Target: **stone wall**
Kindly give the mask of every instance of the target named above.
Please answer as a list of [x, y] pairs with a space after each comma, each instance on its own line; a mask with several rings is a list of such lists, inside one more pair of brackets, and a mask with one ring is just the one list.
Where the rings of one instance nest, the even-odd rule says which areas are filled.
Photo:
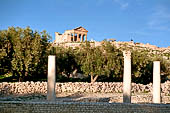
[[9, 102], [0, 101], [0, 113], [170, 113], [170, 105], [156, 104], [134, 104], [116, 103], [90, 103], [72, 102], [66, 102], [68, 103], [60, 102], [61, 103], [53, 102], [27, 102], [7, 101]]
[[[68, 92], [73, 93], [81, 92], [86, 93], [122, 93], [122, 89], [123, 85], [121, 82], [97, 82], [93, 84], [84, 82], [79, 82], [71, 83], [73, 82], [68, 82], [66, 83], [56, 83], [56, 93]], [[0, 95], [5, 95], [18, 94], [30, 94], [37, 93], [46, 94], [47, 92], [47, 82], [19, 82], [13, 83], [4, 82], [0, 83]], [[152, 83], [145, 85], [132, 83], [132, 93], [152, 93]], [[161, 84], [161, 91], [162, 95], [169, 96], [170, 94], [170, 81], [168, 81], [166, 82]]]

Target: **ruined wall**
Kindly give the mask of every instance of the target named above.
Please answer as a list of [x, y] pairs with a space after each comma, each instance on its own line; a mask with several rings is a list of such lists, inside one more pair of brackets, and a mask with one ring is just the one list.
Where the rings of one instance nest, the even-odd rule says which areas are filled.
[[[80, 98], [75, 100], [73, 99], [61, 100], [59, 101], [66, 102], [114, 102], [118, 102], [122, 103], [123, 101], [123, 96], [122, 92], [123, 84], [120, 82], [97, 82], [93, 84], [89, 83], [79, 82], [72, 83], [70, 82], [68, 83], [56, 83], [56, 91], [57, 95], [62, 93], [75, 94], [79, 94], [83, 93], [90, 94], [104, 94], [106, 95], [111, 93], [113, 94], [109, 97], [96, 97], [91, 98], [85, 97], [87, 98]], [[0, 100], [9, 101], [22, 101], [24, 96], [25, 101], [26, 100], [33, 101], [38, 100], [42, 101], [46, 100], [47, 90], [47, 82], [20, 82], [12, 83], [2, 82], [4, 83], [0, 83]], [[145, 85], [132, 83], [132, 103], [152, 103], [152, 97], [153, 99], [152, 92], [152, 84]], [[161, 94], [162, 102], [160, 103], [170, 103], [170, 81], [164, 82], [166, 83], [161, 84]], [[14, 98], [12, 97], [16, 95], [20, 97]]]
[[[76, 93], [76, 92], [95, 93], [122, 93], [122, 89], [123, 85], [122, 82], [97, 82], [93, 84], [84, 82], [79, 82], [71, 83], [73, 82], [69, 82], [65, 83], [56, 83], [56, 91], [57, 93], [68, 92]], [[46, 94], [47, 92], [47, 82], [17, 82], [13, 83], [4, 82], [0, 83], [0, 95], [20, 94], [27, 94], [38, 93], [42, 93]], [[132, 93], [152, 93], [152, 83], [146, 85], [140, 84], [132, 83]], [[168, 81], [166, 82], [161, 84], [161, 93], [168, 96], [170, 93], [170, 81]]]

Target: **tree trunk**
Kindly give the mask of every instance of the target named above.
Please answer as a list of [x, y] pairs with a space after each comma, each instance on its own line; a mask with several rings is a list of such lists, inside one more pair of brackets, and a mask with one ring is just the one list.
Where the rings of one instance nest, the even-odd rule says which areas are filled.
[[19, 75], [19, 80], [17, 81], [22, 82], [24, 81], [24, 77], [20, 76]]
[[92, 72], [91, 75], [91, 83], [97, 82], [96, 81], [98, 77], [98, 75], [95, 76], [95, 78]]
[[91, 75], [91, 84], [93, 80], [93, 75]]

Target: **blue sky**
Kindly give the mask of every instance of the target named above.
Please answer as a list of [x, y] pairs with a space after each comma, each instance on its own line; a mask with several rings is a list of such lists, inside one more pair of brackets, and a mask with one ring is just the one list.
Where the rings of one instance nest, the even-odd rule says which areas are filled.
[[31, 26], [31, 29], [40, 31], [45, 30], [52, 36], [54, 41], [54, 32], [58, 32], [62, 33], [66, 30], [71, 29], [82, 26], [88, 30], [88, 40], [93, 39], [99, 41], [109, 38], [113, 38], [119, 41], [130, 41], [132, 38], [134, 42], [149, 43], [161, 47], [166, 47], [170, 46], [170, 0], [0, 0], [0, 29], [6, 29], [10, 26], [18, 26], [24, 28], [27, 26]]

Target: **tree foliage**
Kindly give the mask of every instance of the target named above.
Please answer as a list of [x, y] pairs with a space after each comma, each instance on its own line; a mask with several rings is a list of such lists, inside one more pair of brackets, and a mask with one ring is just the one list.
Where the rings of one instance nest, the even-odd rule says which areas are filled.
[[108, 42], [104, 42], [102, 45], [102, 46], [95, 47], [91, 44], [88, 42], [84, 43], [86, 44], [82, 44], [78, 52], [76, 53], [79, 53], [75, 56], [78, 56], [78, 63], [80, 66], [81, 71], [87, 76], [90, 75], [91, 77], [91, 82], [95, 82], [97, 80], [98, 76], [105, 75], [108, 77], [111, 77], [109, 76], [120, 78], [120, 74], [122, 77], [122, 71], [120, 70], [124, 69], [122, 67], [122, 52], [118, 50], [115, 46]]
[[72, 73], [76, 68], [78, 72], [82, 73], [86, 76], [91, 78], [91, 82], [99, 81], [98, 80], [98, 78], [103, 77], [107, 78], [107, 81], [122, 81], [123, 77], [123, 53], [121, 53], [125, 50], [130, 50], [132, 54], [131, 56], [132, 58], [132, 80], [133, 82], [146, 84], [152, 82], [153, 74], [153, 61], [157, 60], [161, 61], [161, 75], [162, 81], [166, 80], [167, 76], [170, 75], [170, 70], [169, 53], [166, 53], [162, 54], [158, 51], [154, 51], [150, 49], [138, 47], [133, 47], [126, 45], [121, 48], [116, 47], [113, 43], [107, 41], [103, 41], [103, 43], [99, 46], [95, 47], [94, 44], [89, 42], [83, 43], [79, 47], [73, 48], [56, 47], [57, 65], [57, 69], [59, 74], [64, 73], [69, 77], [70, 73]]
[[109, 76], [111, 75], [114, 78], [121, 80], [121, 79], [123, 75], [123, 55], [122, 51], [115, 46], [109, 42], [105, 41], [104, 43], [103, 41], [102, 47], [103, 51], [103, 55], [105, 58], [104, 57], [105, 61], [105, 74]]
[[0, 55], [1, 57], [1, 72], [5, 72], [3, 71], [5, 68], [7, 64], [8, 70], [8, 71], [13, 73], [13, 76], [17, 76], [20, 81], [24, 80], [25, 77], [30, 76], [34, 76], [42, 73], [42, 71], [44, 71], [39, 69], [47, 68], [46, 65], [47, 62], [43, 62], [45, 57], [46, 60], [48, 55], [49, 42], [50, 36], [44, 31], [40, 33], [39, 34], [36, 30], [35, 32], [28, 27], [24, 29], [18, 27], [14, 28], [15, 27], [9, 27], [8, 30], [6, 30], [0, 31], [0, 36], [2, 41], [0, 45], [1, 45], [1, 50], [3, 51]]
[[90, 78], [92, 82], [98, 81], [99, 78], [103, 77], [107, 78], [107, 81], [122, 81], [123, 75], [123, 56], [122, 52], [125, 50], [131, 51], [132, 63], [132, 82], [147, 84], [146, 83], [152, 82], [153, 74], [153, 61], [157, 60], [161, 61], [161, 75], [162, 81], [166, 80], [170, 74], [170, 52], [164, 52], [150, 49], [143, 47], [132, 46], [127, 44], [122, 45], [119, 47], [115, 47], [114, 42], [110, 42], [106, 40], [102, 42], [100, 46], [95, 47], [93, 43], [88, 42], [82, 43], [79, 47], [71, 48], [72, 47], [53, 46], [49, 41], [51, 37], [44, 31], [40, 32], [34, 31], [28, 27], [24, 29], [17, 27], [10, 27], [6, 30], [1, 30], [0, 33], [0, 75], [8, 73], [12, 73], [13, 77], [17, 77], [20, 81], [24, 80], [28, 80], [29, 77], [32, 80], [36, 78], [41, 78], [43, 75], [46, 79], [47, 72], [48, 56], [50, 54], [56, 55], [57, 72], [56, 76], [63, 75], [70, 79], [70, 76], [75, 70], [80, 73]]
[[103, 69], [105, 68], [104, 65], [104, 60], [105, 60], [103, 56], [102, 57], [102, 52], [100, 48], [101, 47], [92, 47], [89, 42], [86, 42], [86, 44], [81, 46], [81, 50], [79, 56], [79, 65], [81, 65], [81, 71], [86, 75], [91, 75], [91, 82], [95, 82], [98, 77], [98, 76], [103, 74], [105, 70]]
[[145, 50], [141, 49], [143, 50], [132, 50], [132, 57], [131, 55], [132, 59], [132, 81], [137, 82], [143, 83], [147, 82], [145, 83], [151, 82], [153, 77], [152, 76], [153, 70], [152, 66], [153, 68], [153, 64], [152, 64], [153, 62], [150, 54], [149, 51]]
[[77, 63], [76, 61], [74, 52], [72, 48], [65, 48], [61, 47], [57, 47], [55, 48], [56, 54], [55, 52], [56, 56], [57, 72], [58, 74], [67, 76], [69, 78], [71, 73], [77, 68]]

